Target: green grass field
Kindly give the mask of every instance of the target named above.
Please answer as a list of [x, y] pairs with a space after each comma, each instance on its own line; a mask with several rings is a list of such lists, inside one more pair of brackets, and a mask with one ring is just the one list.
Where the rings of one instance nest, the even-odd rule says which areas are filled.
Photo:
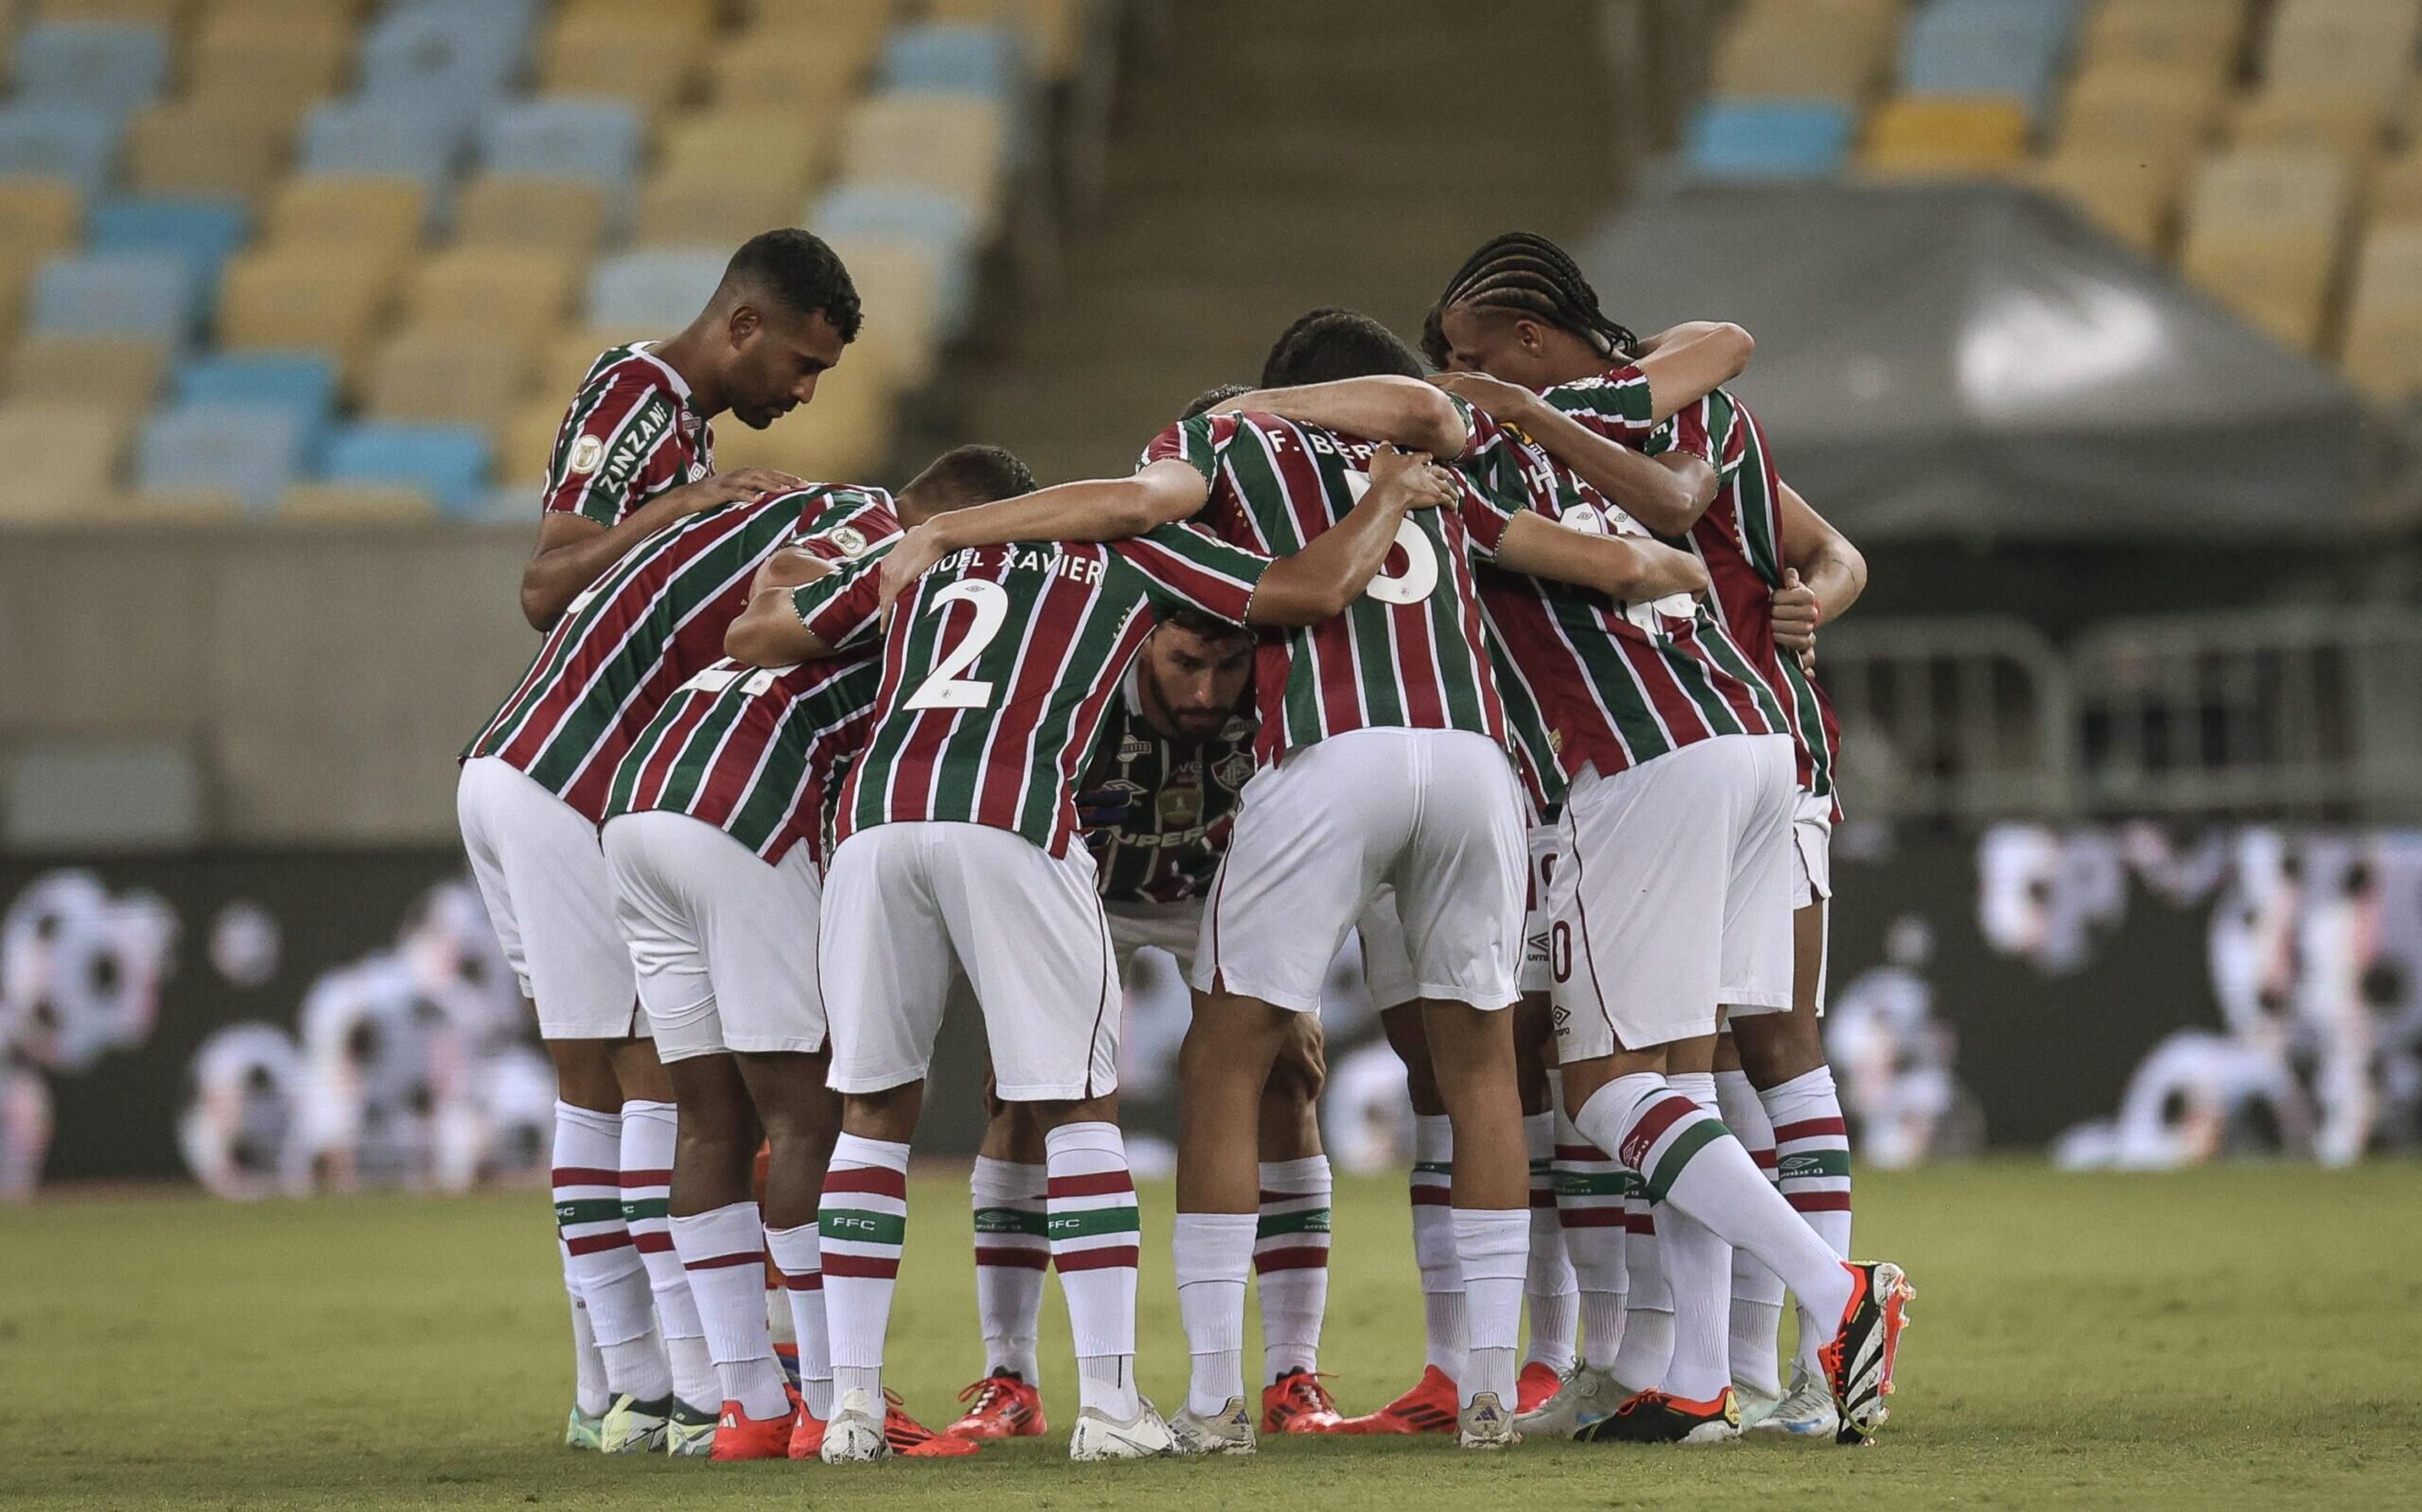
[[[1948, 1504], [2422, 1505], [2422, 1166], [2399, 1162], [2338, 1174], [2276, 1167], [2157, 1177], [2077, 1177], [2012, 1164], [1860, 1178], [1862, 1251], [1903, 1260], [1919, 1289], [1894, 1424], [1865, 1451], [1759, 1442], [1706, 1452], [1532, 1442], [1502, 1457], [1459, 1455], [1446, 1441], [1300, 1440], [1270, 1444], [1254, 1460], [1073, 1467], [1061, 1432], [962, 1461], [870, 1467], [611, 1460], [557, 1447], [570, 1386], [566, 1326], [543, 1194], [456, 1200], [377, 1198], [238, 1207], [196, 1197], [71, 1197], [0, 1214], [0, 1504], [52, 1506], [694, 1507], [795, 1499], [822, 1508], [900, 1501], [933, 1508], [1311, 1506], [1937, 1506]], [[1420, 1325], [1402, 1188], [1380, 1179], [1341, 1185], [1326, 1364], [1347, 1411], [1367, 1410], [1410, 1380], [1420, 1363]], [[928, 1422], [953, 1416], [952, 1395], [977, 1372], [963, 1182], [944, 1173], [913, 1185], [908, 1258], [891, 1338], [892, 1381]], [[1184, 1358], [1167, 1268], [1168, 1191], [1147, 1188], [1142, 1377], [1165, 1404], [1181, 1396]], [[1057, 1287], [1045, 1318], [1050, 1411], [1062, 1427], [1075, 1404]]]

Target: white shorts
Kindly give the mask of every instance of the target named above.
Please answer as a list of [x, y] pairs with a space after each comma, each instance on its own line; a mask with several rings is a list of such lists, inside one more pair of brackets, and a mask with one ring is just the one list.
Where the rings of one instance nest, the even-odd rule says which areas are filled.
[[[1384, 1011], [1419, 998], [1392, 886], [1384, 886], [1358, 923], [1366, 986], [1375, 1006]], [[1532, 824], [1525, 834], [1529, 857], [1522, 956], [1517, 981], [1520, 993], [1548, 992], [1551, 987], [1549, 960], [1551, 917], [1548, 908], [1549, 890], [1563, 835], [1559, 825]]]
[[1567, 1064], [1716, 1033], [1720, 1007], [1741, 1013], [1788, 1011], [1792, 994], [1793, 746], [1784, 735], [1707, 739], [1607, 777], [1587, 767], [1573, 782], [1565, 808], [1565, 852], [1553, 879], [1553, 969], [1559, 1062]]
[[650, 1033], [638, 1005], [631, 961], [616, 928], [611, 883], [595, 828], [583, 815], [502, 758], [482, 756], [464, 762], [458, 782], [458, 819], [476, 881], [503, 951], [524, 995], [533, 1001], [543, 1039], [623, 1039]]
[[1181, 976], [1190, 976], [1200, 935], [1203, 905], [1198, 898], [1169, 904], [1108, 902], [1102, 905], [1109, 923], [1115, 964], [1123, 981], [1140, 949], [1161, 948], [1175, 959]]
[[873, 1093], [925, 1078], [953, 975], [964, 970], [985, 1020], [999, 1095], [1006, 1101], [1077, 1100], [1114, 1091], [1122, 991], [1091, 856], [1078, 845], [1058, 859], [1011, 831], [969, 823], [907, 820], [859, 831], [841, 843], [830, 861], [824, 890], [820, 971], [832, 1035], [831, 1087], [844, 1093]]
[[812, 1053], [826, 1047], [826, 1021], [815, 976], [821, 886], [807, 846], [794, 844], [774, 866], [717, 826], [679, 812], [639, 812], [611, 818], [601, 832], [620, 924], [662, 1062], [729, 1052]]
[[1502, 1009], [1515, 1002], [1521, 948], [1525, 871], [1521, 797], [1506, 753], [1484, 736], [1467, 732], [1391, 728], [1355, 730], [1297, 749], [1247, 782], [1230, 849], [1216, 879], [1190, 981], [1199, 990], [1215, 987], [1299, 1012], [1317, 1012], [1330, 961], [1384, 885], [1395, 895], [1415, 995]]
[[1799, 863], [1794, 887], [1794, 910], [1804, 908], [1831, 896], [1830, 865], [1832, 800], [1801, 791], [1795, 793], [1796, 807], [1793, 822], [1793, 838]]

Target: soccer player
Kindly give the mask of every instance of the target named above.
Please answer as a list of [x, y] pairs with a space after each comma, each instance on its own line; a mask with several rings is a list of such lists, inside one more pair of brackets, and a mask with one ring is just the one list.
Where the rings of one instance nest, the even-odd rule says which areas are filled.
[[[824, 830], [843, 768], [857, 753], [872, 719], [880, 666], [870, 648], [777, 672], [721, 661], [697, 674], [663, 705], [620, 762], [609, 788], [602, 841], [639, 991], [681, 1116], [670, 1190], [670, 1231], [694, 1291], [722, 1391], [712, 1457], [726, 1460], [815, 1456], [832, 1395], [816, 1223], [825, 1163], [839, 1128], [839, 1101], [826, 1089], [826, 1015], [816, 982], [815, 937]], [[756, 581], [804, 582], [936, 512], [1026, 491], [1033, 481], [1020, 461], [996, 447], [964, 446], [941, 455], [894, 499], [881, 490], [819, 487], [769, 496], [767, 508], [796, 507], [807, 522], [793, 545], [768, 559]], [[784, 1279], [798, 1352], [804, 1405], [791, 1401], [768, 1330], [761, 1265], [767, 1249]], [[955, 1451], [895, 1409], [886, 1431], [897, 1451], [931, 1455]], [[763, 1208], [750, 1194], [761, 1123], [770, 1146]]]
[[[1780, 701], [1717, 619], [1691, 603], [1596, 602], [1543, 585], [1531, 605], [1501, 604], [1491, 620], [1548, 699], [1571, 787], [1565, 815], [1566, 865], [1558, 879], [1555, 952], [1560, 1060], [1579, 1131], [1642, 1178], [1675, 1311], [1675, 1345], [1661, 1381], [1580, 1431], [1584, 1438], [1706, 1442], [1738, 1435], [1739, 1416], [1726, 1349], [1729, 1246], [1739, 1245], [1790, 1284], [1816, 1317], [1836, 1322], [1819, 1354], [1847, 1439], [1880, 1425], [1908, 1286], [1896, 1266], [1846, 1264], [1767, 1182], [1714, 1113], [1713, 1044], [1721, 1018], [1787, 1012], [1792, 1001], [1793, 744]], [[1602, 317], [1576, 270], [1528, 242], [1486, 248], [1441, 299], [1437, 328], [1452, 357], [1473, 367], [1491, 356], [1517, 383], [1541, 379], [1546, 393], [1523, 413], [1549, 448], [1560, 420], [1586, 413], [1612, 429], [1653, 425], [1652, 381], [1626, 358], [1629, 336]], [[1639, 529], [1566, 488], [1544, 502], [1533, 488], [1533, 504], [1560, 509], [1568, 522]], [[1741, 465], [1700, 437], [1722, 475]], [[1502, 485], [1512, 494], [1527, 483], [1511, 465]]]
[[[1117, 984], [1091, 859], [1076, 840], [1075, 785], [1108, 703], [1149, 629], [1148, 609], [1186, 604], [1238, 624], [1306, 625], [1335, 615], [1373, 578], [1411, 507], [1452, 497], [1452, 480], [1416, 459], [1391, 457], [1357, 516], [1302, 553], [1276, 561], [1178, 525], [1105, 547], [1039, 538], [952, 553], [918, 575], [891, 611], [875, 725], [842, 793], [819, 945], [834, 1052], [829, 1083], [844, 1097], [843, 1128], [825, 1180], [821, 1229], [837, 1400], [820, 1452], [827, 1463], [876, 1459], [889, 1452], [878, 1425], [883, 1348], [904, 1229], [906, 1160], [939, 1015], [953, 968], [965, 970], [986, 1018], [999, 1097], [1034, 1105], [1046, 1132], [1046, 1225], [1076, 1335], [1081, 1407], [1069, 1449], [1075, 1460], [1128, 1458], [1169, 1452], [1172, 1430], [1137, 1391], [1133, 1372], [1137, 1215], [1131, 1177], [1109, 1100], [1116, 1086]], [[796, 589], [761, 592], [726, 639], [731, 655], [760, 666], [814, 660], [878, 634], [882, 577], [863, 565]], [[1064, 486], [1049, 492], [1126, 490], [1120, 482]]]
[[615, 925], [610, 880], [595, 834], [618, 761], [666, 696], [720, 655], [721, 629], [741, 608], [754, 569], [802, 525], [799, 503], [727, 502], [692, 514], [640, 543], [568, 606], [519, 683], [464, 751], [457, 810], [473, 872], [504, 951], [535, 1011], [559, 1083], [553, 1166], [558, 1230], [614, 1398], [597, 1430], [603, 1449], [625, 1453], [665, 1447], [709, 1453], [720, 1390], [663, 1208], [676, 1136], [671, 1090], [640, 1019], [631, 961]]
[[[1603, 316], [1595, 292], [1563, 251], [1544, 239], [1515, 232], [1486, 244], [1453, 279], [1429, 325], [1433, 359], [1469, 373], [1447, 382], [1493, 416], [1521, 428], [1560, 461], [1608, 489], [1637, 474], [1638, 459], [1617, 441], [1669, 458], [1695, 455], [1721, 463], [1721, 486], [1708, 494], [1633, 494], [1623, 502], [1643, 525], [1668, 538], [1686, 538], [1709, 568], [1715, 616], [1781, 702], [1795, 746], [1794, 983], [1789, 1011], [1737, 1015], [1719, 1048], [1714, 1078], [1722, 1115], [1764, 1165], [1777, 1164], [1773, 1129], [1784, 1130], [1783, 1192], [1839, 1254], [1848, 1254], [1848, 1147], [1820, 1036], [1836, 729], [1828, 699], [1806, 667], [1817, 625], [1847, 611], [1865, 586], [1865, 562], [1854, 547], [1781, 480], [1760, 428], [1745, 405], [1721, 386], [1700, 395], [1697, 375], [1668, 372], [1673, 334], [1643, 343]], [[1819, 1318], [1803, 1316], [1799, 1376], [1781, 1403], [1774, 1334], [1782, 1299], [1779, 1279], [1746, 1255], [1736, 1257], [1731, 1338], [1733, 1371], [1749, 1425], [1806, 1437], [1831, 1437], [1839, 1425], [1816, 1355], [1825, 1333]], [[1658, 404], [1639, 419], [1585, 402], [1590, 384], [1622, 352], [1637, 353]]]

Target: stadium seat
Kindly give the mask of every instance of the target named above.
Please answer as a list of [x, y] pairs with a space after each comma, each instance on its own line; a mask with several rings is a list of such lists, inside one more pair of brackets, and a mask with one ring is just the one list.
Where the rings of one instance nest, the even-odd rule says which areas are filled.
[[418, 244], [428, 215], [428, 194], [423, 185], [410, 178], [306, 174], [288, 179], [275, 194], [264, 221], [264, 242], [276, 247], [343, 246], [373, 252], [392, 263], [400, 263]]
[[1765, 22], [1762, 12], [1754, 11], [1727, 33], [1715, 60], [1711, 94], [1729, 100], [1769, 99], [1824, 100], [1856, 109], [1873, 93], [1883, 72], [1884, 54], [1876, 38], [1854, 27], [1828, 24], [1816, 14]]
[[364, 99], [410, 101], [444, 111], [464, 125], [477, 117], [480, 104], [499, 99], [526, 55], [530, 14], [527, 7], [511, 4], [453, 0], [395, 8], [379, 17], [362, 38], [359, 52], [359, 90]]
[[369, 422], [340, 429], [328, 442], [319, 474], [325, 481], [401, 485], [424, 490], [447, 514], [470, 509], [481, 503], [492, 447], [484, 430], [468, 427], [423, 426]]
[[365, 413], [377, 419], [460, 425], [489, 430], [500, 427], [530, 392], [536, 370], [529, 344], [510, 335], [464, 325], [411, 325], [386, 341], [370, 359], [365, 381]]
[[83, 223], [83, 196], [75, 185], [60, 178], [0, 177], [0, 264], [26, 269], [71, 247], [80, 239]]
[[602, 236], [606, 217], [606, 193], [602, 185], [583, 180], [486, 175], [473, 179], [462, 192], [455, 208], [453, 226], [455, 243], [464, 247], [517, 248], [557, 252], [585, 261], [593, 254]]
[[659, 326], [585, 326], [558, 333], [548, 343], [543, 354], [538, 382], [539, 402], [551, 405], [558, 422], [589, 369], [603, 351], [636, 341], [658, 338], [671, 334], [670, 329]]
[[230, 102], [246, 106], [256, 115], [292, 126], [307, 103], [327, 97], [342, 83], [353, 50], [352, 23], [334, 7], [278, 16], [257, 15], [230, 8], [222, 0], [203, 22], [187, 63], [189, 100]]
[[129, 251], [165, 252], [182, 257], [190, 265], [207, 314], [224, 261], [243, 243], [248, 231], [247, 219], [242, 205], [220, 199], [179, 197], [126, 196], [100, 201], [91, 210], [86, 243], [94, 252]]
[[2017, 166], [2025, 158], [2029, 118], [2023, 104], [2002, 97], [1965, 98], [1944, 95], [1901, 97], [1885, 102], [1870, 121], [1861, 166], [1877, 173], [1917, 176], [1959, 176], [1998, 172]]
[[197, 0], [37, 0], [32, 11], [39, 21], [105, 22], [159, 28], [165, 32], [172, 31], [196, 7]]
[[893, 393], [922, 386], [932, 376], [941, 344], [953, 334], [944, 298], [945, 265], [932, 247], [897, 236], [835, 234], [828, 240], [848, 269], [860, 297], [865, 324], [844, 361], [861, 368], [872, 368], [880, 378], [880, 387]]
[[2365, 372], [2359, 382], [2367, 391], [2393, 402], [2404, 402], [2422, 383], [2422, 367], [2411, 365], [2422, 349], [2422, 226], [2408, 224], [2377, 229], [2367, 239], [2357, 263], [2348, 312], [2346, 355], [2351, 375], [2361, 362]]
[[56, 257], [42, 266], [35, 279], [29, 311], [29, 328], [39, 333], [133, 335], [181, 346], [192, 337], [197, 327], [201, 294], [192, 261], [178, 254], [153, 251], [114, 251]]
[[135, 115], [129, 123], [125, 145], [126, 173], [129, 187], [145, 194], [220, 196], [249, 206], [258, 202], [276, 175], [291, 137], [290, 129], [271, 117], [217, 109], [212, 101], [181, 101], [152, 106]]
[[677, 32], [700, 33], [712, 28], [722, 7], [719, 0], [560, 0], [556, 8], [559, 19], [590, 24], [621, 25], [638, 29], [660, 25]]
[[844, 135], [839, 176], [845, 181], [902, 185], [933, 190], [954, 198], [974, 211], [978, 241], [988, 243], [999, 233], [1005, 200], [1009, 141], [1002, 108], [995, 102], [976, 98], [923, 93], [888, 93], [864, 100], [851, 114]]
[[628, 103], [621, 100], [568, 98], [537, 99], [502, 107], [490, 117], [481, 134], [480, 156], [482, 166], [492, 173], [559, 179], [588, 179], [620, 189], [632, 181], [641, 143], [640, 122]]
[[2394, 107], [2411, 78], [2422, 8], [2400, 0], [2282, 0], [2274, 10], [2262, 61], [2263, 77], [2268, 87], [2360, 94], [2383, 112]]
[[2069, 200], [2091, 220], [2114, 237], [2148, 257], [2161, 257], [2171, 240], [2173, 216], [2183, 174], [2183, 159], [2166, 162], [2131, 152], [2064, 148], [2039, 163], [2034, 175], [2038, 185]]
[[156, 414], [144, 426], [137, 447], [135, 481], [143, 489], [222, 491], [241, 496], [249, 509], [265, 509], [303, 466], [305, 433], [292, 411], [275, 406], [208, 402], [178, 405]]
[[2007, 95], [2024, 102], [2033, 116], [2042, 115], [2060, 64], [2072, 17], [2067, 0], [1939, 0], [1915, 17], [1904, 37], [1900, 74], [1904, 91], [1911, 94]]
[[392, 100], [335, 102], [315, 107], [304, 119], [298, 152], [298, 167], [307, 173], [411, 177], [437, 192], [451, 177], [462, 148], [466, 122]]
[[858, 14], [873, 24], [795, 31], [763, 28], [725, 40], [713, 51], [709, 61], [710, 97], [726, 109], [769, 108], [828, 115], [840, 113], [857, 92], [874, 59], [889, 23], [874, 7], [863, 7]]
[[0, 523], [41, 523], [89, 516], [106, 503], [130, 434], [128, 416], [106, 404], [17, 398], [0, 405], [0, 454], [10, 458], [9, 467], [0, 470]]
[[157, 395], [170, 352], [168, 343], [151, 338], [111, 335], [34, 334], [22, 337], [7, 354], [5, 380], [0, 382], [9, 396], [25, 400], [47, 399], [101, 404], [132, 415], [145, 412]]
[[2343, 164], [2326, 155], [2303, 151], [2237, 152], [2208, 161], [2196, 173], [2188, 202], [2181, 269], [2188, 277], [2289, 346], [2307, 352], [2317, 350], [2328, 317], [2351, 202], [2351, 174]]
[[0, 108], [0, 175], [63, 179], [87, 196], [102, 192], [111, 177], [122, 132], [121, 116], [80, 105], [39, 102], [15, 102]]
[[2199, 81], [2218, 82], [2233, 70], [2242, 45], [2246, 7], [2234, 0], [2106, 0], [2088, 18], [2079, 55], [2092, 62], [2140, 74], [2164, 74]]
[[881, 85], [886, 89], [980, 96], [999, 101], [1014, 95], [1022, 80], [1020, 40], [1016, 33], [1000, 25], [933, 23], [893, 29], [885, 42], [880, 70]]
[[931, 290], [937, 333], [946, 338], [963, 333], [971, 320], [974, 296], [974, 228], [967, 206], [930, 191], [884, 185], [843, 184], [822, 197], [809, 212], [808, 226], [838, 248], [850, 245], [857, 252], [841, 254], [854, 277], [885, 258], [902, 256], [898, 243], [909, 242], [923, 250], [916, 272]]
[[11, 72], [18, 99], [104, 111], [121, 117], [149, 102], [159, 93], [168, 61], [167, 36], [157, 27], [109, 22], [57, 22], [36, 24], [17, 40]]
[[2422, 222], [2422, 152], [2410, 151], [2383, 163], [2370, 186], [2368, 210], [2375, 227]]
[[644, 328], [668, 336], [683, 328], [699, 314], [719, 282], [731, 254], [726, 250], [673, 249], [627, 253], [604, 260], [592, 271], [585, 313], [591, 325]]
[[383, 254], [338, 246], [305, 244], [288, 248], [267, 248], [241, 255], [230, 262], [222, 283], [217, 324], [222, 345], [237, 351], [315, 351], [325, 354], [345, 382], [356, 376], [377, 326], [393, 295], [393, 262]]
[[1706, 101], [1693, 114], [1688, 127], [1684, 157], [1691, 170], [1702, 177], [1730, 179], [1784, 179], [1832, 176], [1843, 166], [1854, 125], [1851, 113], [1837, 103], [1816, 101]]
[[2136, 156], [2181, 171], [2208, 138], [2225, 98], [2215, 81], [2108, 73], [2090, 68], [2071, 86], [2057, 140], [2062, 150]]
[[537, 489], [543, 486], [578, 373], [558, 387], [549, 386], [543, 397], [532, 397], [517, 408], [498, 433], [495, 475], [509, 486], [528, 488], [531, 497], [525, 500], [525, 508], [532, 502]]
[[[1014, 23], [1020, 31], [1025, 67], [1034, 76], [1047, 84], [1056, 84], [1073, 75], [1084, 42], [1084, 29], [1090, 8], [1084, 0], [1014, 0], [1005, 6], [1000, 0], [929, 0], [923, 14], [934, 22]], [[1847, 0], [1848, 4], [1897, 7], [1899, 0]], [[1817, 0], [1830, 9], [1838, 8], [1846, 0]], [[782, 0], [775, 0], [770, 9], [779, 12]]]
[[670, 122], [666, 132], [658, 167], [659, 175], [731, 177], [736, 171], [785, 187], [795, 201], [827, 171], [841, 143], [836, 114], [759, 109], [710, 109], [686, 114]]
[[709, 34], [704, 25], [692, 26], [680, 21], [681, 10], [663, 17], [645, 11], [572, 11], [562, 17], [547, 31], [539, 71], [540, 86], [551, 93], [617, 97], [625, 101], [651, 122], [689, 92], [705, 55]]
[[2383, 148], [2383, 118], [2375, 102], [2361, 91], [2272, 90], [2255, 96], [2239, 106], [2231, 125], [2231, 143], [2239, 148], [2276, 148], [2325, 152], [2338, 157], [2361, 173], [2367, 171]]
[[716, 466], [726, 471], [749, 466], [771, 467], [810, 479], [858, 480], [876, 475], [884, 469], [891, 449], [895, 418], [890, 396], [879, 384], [841, 382], [837, 371], [834, 382], [820, 384], [815, 399], [761, 431], [735, 426], [716, 434]]
[[637, 248], [657, 248], [736, 246], [760, 232], [790, 225], [800, 204], [797, 191], [779, 181], [736, 168], [658, 174], [640, 191], [632, 241]]
[[308, 481], [290, 485], [276, 503], [275, 518], [278, 522], [311, 525], [427, 521], [435, 516], [436, 504], [426, 491], [409, 484], [339, 483]]
[[565, 321], [579, 280], [575, 258], [561, 253], [515, 247], [458, 247], [429, 258], [418, 268], [407, 304], [412, 318], [417, 323], [471, 326], [511, 335], [526, 343], [553, 335]]
[[229, 404], [283, 408], [295, 417], [307, 455], [316, 451], [322, 434], [335, 414], [339, 376], [329, 359], [305, 351], [266, 351], [262, 352], [214, 352], [187, 362], [177, 372], [174, 390], [179, 402], [188, 404]]

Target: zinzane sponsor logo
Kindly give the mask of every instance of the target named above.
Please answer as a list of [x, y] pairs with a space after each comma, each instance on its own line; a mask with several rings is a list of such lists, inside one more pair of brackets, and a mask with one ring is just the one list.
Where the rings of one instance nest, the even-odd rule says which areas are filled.
[[626, 482], [669, 429], [672, 417], [670, 408], [660, 397], [651, 400], [632, 421], [616, 443], [603, 468], [606, 481], [618, 484]]

